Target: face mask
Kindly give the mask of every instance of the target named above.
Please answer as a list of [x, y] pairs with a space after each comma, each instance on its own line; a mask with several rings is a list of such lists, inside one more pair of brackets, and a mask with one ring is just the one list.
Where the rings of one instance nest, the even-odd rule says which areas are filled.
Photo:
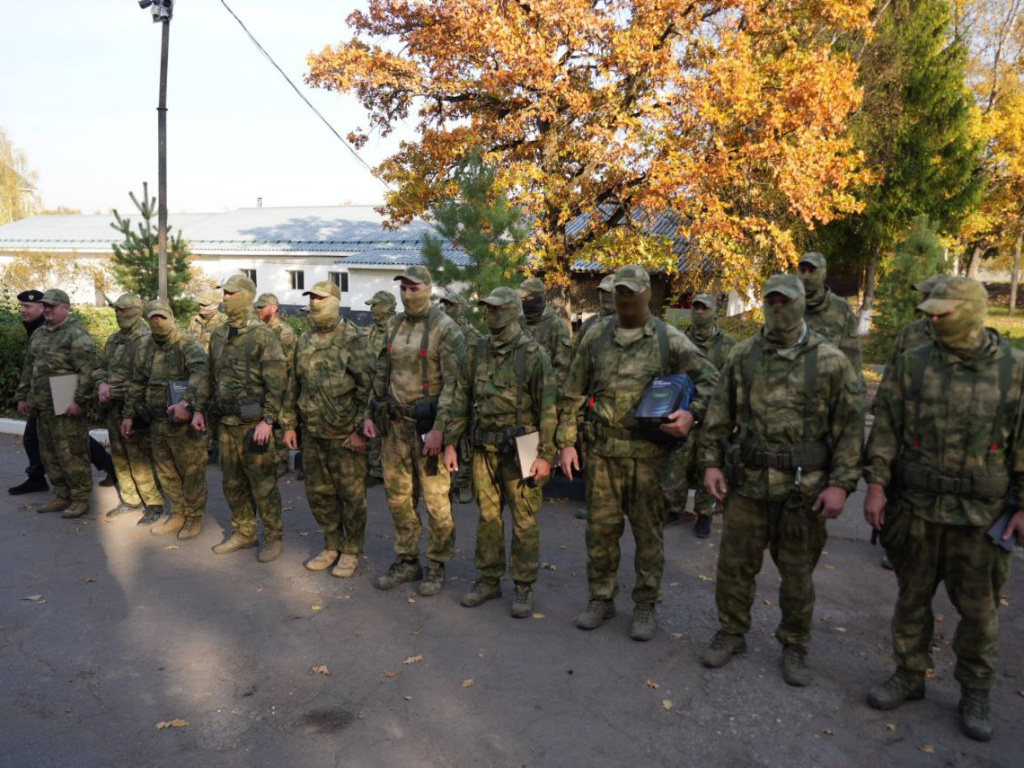
[[522, 299], [522, 310], [528, 322], [538, 319], [543, 313], [546, 307], [546, 298], [544, 294], [537, 293], [527, 296]]
[[383, 327], [394, 313], [385, 303], [379, 303], [371, 306], [371, 312], [374, 322], [378, 326]]
[[943, 345], [956, 352], [972, 352], [977, 350], [982, 344], [984, 340], [984, 322], [988, 308], [983, 304], [976, 304], [966, 301], [951, 312], [936, 318], [933, 322], [936, 336]]
[[817, 297], [823, 290], [827, 270], [823, 268], [818, 268], [812, 273], [808, 274], [800, 273], [799, 276], [804, 285], [807, 298]]
[[208, 305], [199, 308], [199, 315], [203, 318], [208, 319], [214, 316], [218, 311], [220, 305]]
[[491, 334], [496, 337], [509, 327], [518, 328], [518, 321], [520, 308], [512, 304], [495, 307], [488, 306], [486, 316], [487, 325]]
[[322, 331], [331, 330], [337, 323], [339, 316], [340, 299], [334, 296], [322, 297], [317, 302], [311, 302], [308, 317], [309, 324], [314, 328]]
[[639, 293], [623, 293], [615, 292], [614, 297], [614, 306], [620, 325], [625, 328], [638, 328], [643, 326], [647, 321], [650, 315], [649, 305], [650, 297], [650, 290], [646, 289]]
[[709, 309], [701, 312], [692, 311], [692, 324], [696, 330], [710, 332], [715, 323], [715, 313]]
[[413, 318], [420, 317], [429, 311], [431, 296], [430, 286], [424, 285], [421, 290], [414, 292], [406, 290], [401, 293], [402, 302], [406, 315]]
[[615, 313], [615, 303], [614, 294], [610, 292], [599, 291], [599, 314], [604, 317], [610, 316]]
[[463, 318], [463, 310], [462, 306], [456, 303], [447, 303], [443, 305], [445, 313], [453, 320], [460, 324]]
[[141, 308], [130, 308], [116, 312], [116, 319], [118, 326], [121, 331], [128, 331], [133, 328], [141, 317], [142, 312]]
[[230, 295], [225, 295], [224, 302], [225, 307], [228, 318], [228, 324], [237, 328], [244, 324], [250, 316], [253, 310], [252, 305], [255, 297], [253, 292], [244, 290], [240, 290]]
[[793, 345], [799, 340], [804, 328], [805, 301], [801, 299], [793, 299], [787, 304], [780, 306], [773, 306], [765, 302], [763, 309], [765, 320], [765, 336], [769, 343], [776, 348], [783, 348]]
[[156, 322], [151, 319], [149, 325], [154, 339], [160, 342], [166, 341], [172, 334], [174, 330], [174, 325], [173, 321], [169, 319], [161, 322]]

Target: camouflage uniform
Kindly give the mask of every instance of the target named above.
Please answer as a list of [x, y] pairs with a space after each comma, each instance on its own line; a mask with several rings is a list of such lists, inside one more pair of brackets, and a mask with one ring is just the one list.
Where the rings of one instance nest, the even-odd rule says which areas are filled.
[[[207, 357], [199, 342], [180, 328], [173, 326], [171, 333], [166, 339], [158, 340], [150, 333], [139, 344], [122, 414], [123, 418], [137, 419], [136, 405], [144, 402], [152, 412], [153, 418], [149, 429], [154, 465], [161, 485], [170, 500], [172, 515], [197, 520], [204, 516], [207, 499], [206, 450], [204, 435], [192, 429], [189, 423], [174, 423], [166, 416], [169, 403], [168, 384], [173, 381], [188, 381], [183, 402], [195, 405], [207, 393]], [[159, 313], [173, 323], [173, 316], [167, 303], [153, 301], [145, 306], [147, 318]]]
[[[622, 328], [621, 314], [597, 326], [584, 338], [572, 363], [558, 404], [559, 420], [556, 443], [560, 450], [576, 444], [578, 414], [589, 404], [586, 422], [588, 467], [586, 476], [588, 517], [586, 532], [588, 555], [588, 579], [591, 601], [611, 602], [618, 591], [619, 540], [628, 517], [636, 543], [634, 601], [639, 604], [660, 603], [664, 553], [662, 533], [664, 498], [660, 484], [668, 447], [642, 437], [634, 414], [645, 390], [654, 378], [662, 374], [687, 373], [698, 391], [689, 410], [699, 422], [716, 385], [718, 375], [707, 360], [680, 330], [665, 325], [669, 355], [668, 366], [662, 366], [658, 328], [662, 321], [649, 316], [640, 328]], [[648, 275], [639, 267], [625, 267], [616, 274], [615, 283], [650, 287]]]
[[614, 275], [607, 275], [600, 283], [598, 288], [599, 298], [599, 312], [591, 315], [581, 324], [579, 331], [573, 340], [571, 357], [575, 358], [580, 344], [587, 333], [601, 321], [614, 315], [613, 282]]
[[[565, 323], [552, 308], [546, 306], [546, 293], [544, 283], [538, 278], [530, 278], [523, 281], [519, 288], [519, 295], [523, 299], [524, 315], [524, 326], [527, 331], [547, 352], [557, 381], [563, 381], [569, 370], [573, 352], [573, 344], [569, 330]], [[538, 308], [543, 310], [537, 313]]]
[[810, 251], [801, 257], [800, 264], [808, 264], [815, 267], [815, 274], [801, 277], [804, 281], [806, 290], [806, 320], [811, 330], [823, 336], [846, 355], [859, 379], [863, 380], [862, 357], [856, 317], [846, 300], [835, 295], [824, 283], [827, 272], [827, 262], [822, 254]]
[[[775, 635], [782, 645], [802, 648], [810, 639], [815, 595], [812, 576], [827, 537], [826, 522], [811, 508], [820, 493], [829, 485], [852, 492], [860, 475], [860, 450], [864, 434], [862, 386], [846, 356], [803, 323], [802, 287], [794, 275], [775, 275], [764, 285], [765, 297], [776, 291], [792, 299], [796, 336], [781, 344], [771, 338], [766, 309], [766, 327], [756, 336], [735, 345], [721, 373], [721, 382], [702, 426], [698, 449], [699, 469], [723, 468], [729, 489], [724, 504], [724, 529], [719, 553], [715, 594], [722, 634], [740, 638], [750, 630], [750, 611], [755, 595], [755, 579], [762, 566], [764, 551], [767, 547], [781, 575], [779, 604], [783, 615]], [[725, 440], [733, 441], [728, 458], [722, 444]]]
[[[452, 478], [453, 496], [461, 503], [468, 503], [473, 497], [473, 451], [469, 433], [464, 435], [463, 439], [458, 445], [459, 469]], [[464, 346], [467, 351], [474, 348], [485, 337], [466, 317], [467, 302], [465, 297], [455, 292], [449, 292], [440, 302], [446, 313], [454, 320], [463, 334]]]
[[[387, 335], [388, 323], [395, 313], [396, 309], [396, 300], [394, 294], [388, 291], [379, 291], [365, 304], [370, 307], [373, 314], [374, 323], [370, 328], [367, 335], [367, 344], [372, 360], [377, 360], [387, 342]], [[377, 482], [382, 482], [383, 476], [380, 453], [381, 439], [378, 437], [370, 439], [367, 454], [369, 470], [369, 476]]]
[[515, 309], [506, 327], [468, 347], [455, 390], [445, 437], [445, 444], [457, 445], [465, 435], [473, 442], [473, 478], [480, 510], [475, 553], [476, 568], [482, 579], [493, 584], [500, 582], [506, 567], [503, 510], [506, 502], [510, 508], [513, 524], [510, 574], [517, 586], [528, 587], [536, 581], [539, 564], [539, 535], [536, 517], [542, 502], [541, 488], [522, 481], [518, 459], [510, 442], [517, 427], [539, 432], [538, 457], [551, 463], [555, 458], [554, 434], [557, 423], [556, 405], [557, 389], [550, 363], [543, 349], [520, 328], [517, 321], [518, 298], [513, 288], [498, 288], [484, 302], [497, 307], [510, 305]]
[[103, 383], [111, 385], [110, 402], [99, 405], [108, 431], [111, 452], [121, 498], [124, 504], [133, 507], [143, 504], [147, 507], [162, 507], [164, 500], [154, 473], [150, 430], [141, 429], [127, 439], [122, 436], [120, 428], [125, 401], [140, 346], [150, 335], [150, 328], [142, 317], [142, 301], [137, 295], [123, 294], [113, 305], [116, 310], [132, 314], [131, 321], [107, 339], [92, 376], [97, 389]]
[[[86, 409], [95, 397], [92, 375], [96, 362], [96, 347], [88, 332], [71, 316], [55, 328], [45, 324], [35, 331], [29, 339], [24, 366], [16, 395], [17, 401], [26, 401], [36, 418], [43, 463], [50, 478], [57, 499], [88, 503], [92, 487], [92, 480], [89, 463], [88, 422], [84, 415], [76, 417], [54, 414], [49, 378], [53, 376], [77, 373], [78, 381], [74, 402]], [[70, 303], [64, 291], [52, 289], [44, 295], [43, 304]]]
[[[218, 310], [206, 318], [202, 314], [198, 314], [192, 318], [188, 326], [188, 333], [196, 339], [207, 353], [209, 352], [210, 342], [213, 332], [219, 327], [223, 325], [227, 322], [227, 316], [222, 312]], [[217, 297], [217, 303], [219, 303], [219, 296], [214, 292]]]
[[[276, 335], [284, 353], [286, 369], [290, 372], [294, 363], [297, 338], [290, 325], [275, 315], [271, 321], [265, 323]], [[283, 465], [285, 470], [287, 470], [289, 451], [284, 442], [282, 429], [277, 425], [274, 430], [274, 438], [277, 444], [276, 456], [279, 465]], [[260, 296], [255, 304], [256, 309], [270, 305], [278, 306], [279, 302], [275, 295], [267, 293]]]
[[901, 357], [909, 351], [918, 347], [931, 343], [935, 339], [934, 326], [930, 317], [922, 317], [904, 327], [896, 337], [891, 351], [886, 363], [883, 375], [883, 380], [889, 377]]

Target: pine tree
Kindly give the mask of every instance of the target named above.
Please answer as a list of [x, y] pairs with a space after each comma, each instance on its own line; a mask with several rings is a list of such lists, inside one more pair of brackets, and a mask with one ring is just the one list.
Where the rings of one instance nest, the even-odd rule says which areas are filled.
[[[115, 221], [110, 226], [122, 235], [124, 242], [111, 244], [114, 252], [112, 269], [116, 282], [128, 292], [137, 294], [146, 300], [157, 297], [159, 292], [158, 255], [158, 230], [154, 220], [156, 213], [156, 198], [148, 197], [148, 184], [143, 182], [142, 202], [131, 191], [128, 195], [143, 219], [133, 228], [130, 218], [121, 216], [117, 210], [113, 210]], [[168, 296], [174, 312], [181, 318], [196, 311], [195, 302], [184, 295], [191, 276], [191, 254], [180, 230], [172, 238], [170, 225], [168, 228], [167, 254], [168, 270]]]

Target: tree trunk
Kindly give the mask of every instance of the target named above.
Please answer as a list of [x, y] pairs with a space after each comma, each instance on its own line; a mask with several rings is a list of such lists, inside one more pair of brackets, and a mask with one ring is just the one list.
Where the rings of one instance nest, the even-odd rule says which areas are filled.
[[966, 266], [966, 277], [977, 281], [979, 273], [982, 259], [985, 249], [981, 246], [976, 246], [973, 250]]
[[863, 300], [858, 312], [858, 334], [862, 336], [866, 335], [870, 329], [871, 316], [875, 294], [875, 285], [877, 268], [879, 256], [877, 248], [873, 252], [865, 274], [864, 283]]
[[1009, 309], [1009, 316], [1013, 316], [1015, 312], [1022, 251], [1022, 241], [1024, 241], [1024, 225], [1023, 223], [1016, 239], [1011, 279], [1011, 285]]

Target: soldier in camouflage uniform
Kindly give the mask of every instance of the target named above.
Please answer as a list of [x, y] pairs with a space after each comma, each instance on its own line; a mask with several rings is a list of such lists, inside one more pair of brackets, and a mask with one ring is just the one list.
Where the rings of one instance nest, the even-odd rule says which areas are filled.
[[366, 440], [362, 435], [362, 418], [370, 389], [371, 359], [362, 330], [339, 315], [341, 293], [338, 286], [327, 281], [317, 283], [305, 295], [310, 297], [309, 329], [298, 338], [294, 367], [290, 373], [282, 418], [285, 441], [291, 449], [299, 447], [296, 430], [300, 422], [302, 426], [303, 465], [307, 498], [314, 516], [324, 534], [324, 549], [305, 564], [313, 572], [333, 567], [332, 576], [350, 578], [357, 568], [363, 548], [367, 514], [366, 485]]
[[[201, 533], [207, 498], [206, 465], [206, 446], [202, 434], [192, 429], [193, 405], [199, 401], [207, 385], [207, 356], [199, 342], [176, 325], [170, 305], [161, 299], [145, 303], [143, 311], [152, 332], [139, 343], [122, 411], [121, 434], [131, 441], [140, 413], [148, 416], [153, 461], [160, 484], [170, 501], [171, 513], [150, 530], [155, 535], [176, 534], [179, 540], [193, 539]], [[179, 402], [172, 404], [170, 385], [186, 383], [184, 395]]]
[[[907, 352], [914, 348], [928, 344], [935, 339], [934, 324], [930, 316], [924, 316], [904, 327], [896, 337], [885, 367], [882, 379], [883, 381], [890, 375], [899, 359]], [[922, 294], [922, 303], [928, 299], [933, 289], [938, 285], [948, 280], [948, 275], [932, 275], [926, 280], [913, 287]]]
[[210, 341], [214, 330], [227, 322], [227, 315], [220, 311], [220, 307], [222, 296], [220, 290], [210, 289], [199, 294], [196, 298], [199, 308], [198, 314], [191, 319], [188, 328], [188, 332], [199, 341], [205, 352], [209, 353]]
[[807, 686], [813, 678], [806, 661], [815, 596], [812, 576], [827, 537], [826, 519], [838, 517], [860, 474], [860, 452], [864, 431], [862, 385], [846, 356], [809, 327], [804, 318], [804, 287], [795, 275], [773, 275], [763, 287], [765, 324], [757, 335], [734, 346], [721, 375], [721, 383], [702, 426], [698, 450], [708, 492], [724, 504], [724, 527], [717, 569], [716, 596], [720, 628], [701, 658], [703, 665], [717, 669], [746, 649], [744, 636], [750, 630], [750, 611], [755, 595], [755, 579], [762, 566], [764, 551], [767, 547], [781, 575], [779, 604], [783, 615], [775, 635], [783, 647], [783, 678], [789, 685]]
[[571, 357], [575, 358], [580, 344], [590, 329], [596, 326], [600, 321], [615, 315], [613, 282], [615, 274], [609, 274], [602, 279], [598, 286], [599, 312], [588, 317], [582, 324], [572, 343]]
[[[473, 475], [472, 446], [469, 435], [464, 433], [464, 438], [458, 447], [458, 470], [452, 475], [453, 498], [460, 503], [468, 503], [473, 500]], [[463, 334], [466, 351], [473, 349], [484, 337], [466, 316], [467, 302], [465, 296], [453, 291], [449, 291], [441, 298], [440, 303], [446, 314], [456, 322]]]
[[[30, 336], [20, 382], [16, 394], [19, 412], [25, 417], [35, 415], [42, 458], [53, 487], [55, 499], [37, 510], [41, 512], [63, 512], [62, 518], [78, 518], [88, 513], [92, 481], [89, 464], [88, 423], [84, 411], [95, 396], [92, 375], [96, 362], [96, 346], [88, 333], [70, 314], [70, 299], [61, 289], [49, 289], [42, 297], [44, 324]], [[50, 384], [50, 377], [73, 374], [78, 376], [73, 402], [63, 414], [55, 415]]]
[[[461, 601], [463, 606], [475, 607], [502, 596], [500, 583], [506, 565], [503, 508], [508, 503], [513, 522], [510, 572], [516, 588], [511, 615], [520, 619], [531, 615], [533, 602], [532, 584], [536, 581], [539, 567], [539, 532], [536, 518], [542, 504], [541, 484], [548, 478], [555, 456], [554, 435], [557, 424], [556, 397], [557, 388], [546, 352], [519, 325], [520, 304], [516, 289], [500, 286], [479, 303], [487, 308], [489, 336], [468, 347], [458, 380], [445, 436], [445, 463], [450, 472], [458, 471], [460, 459], [455, 447], [466, 434], [473, 442], [472, 467], [480, 514], [477, 530], [475, 561], [479, 577]], [[513, 438], [526, 432], [539, 432], [538, 456], [529, 469], [532, 480], [524, 482]]]
[[934, 627], [932, 601], [939, 582], [944, 580], [948, 596], [961, 617], [952, 644], [957, 661], [954, 675], [961, 685], [961, 729], [972, 739], [987, 741], [992, 734], [988, 708], [989, 692], [996, 679], [999, 599], [1010, 572], [1011, 553], [991, 543], [985, 533], [1004, 513], [1009, 519], [1004, 539], [1016, 533], [1019, 544], [1024, 535], [1024, 354], [984, 325], [988, 297], [983, 284], [955, 276], [933, 287], [930, 298], [917, 307], [932, 318], [936, 339], [903, 355], [880, 389], [876, 402], [874, 425], [865, 450], [865, 519], [878, 531], [898, 577], [899, 592], [892, 623], [895, 673], [871, 691], [867, 700], [874, 709], [891, 709], [925, 695], [925, 673], [933, 664], [930, 653]]
[[[661, 600], [661, 579], [664, 565], [663, 524], [663, 495], [660, 484], [669, 439], [683, 439], [704, 412], [718, 380], [714, 368], [682, 332], [651, 316], [649, 304], [651, 297], [650, 278], [641, 266], [622, 267], [614, 276], [616, 314], [586, 335], [573, 362], [559, 402], [559, 424], [556, 437], [561, 468], [570, 480], [579, 467], [576, 445], [578, 414], [587, 406], [584, 428], [588, 443], [587, 502], [589, 513], [586, 532], [590, 602], [576, 622], [580, 629], [593, 629], [615, 614], [614, 598], [618, 590], [619, 541], [628, 517], [636, 544], [635, 564], [636, 580], [632, 595], [636, 604], [630, 635], [635, 640], [651, 640], [656, 627], [655, 604]], [[670, 422], [651, 432], [641, 429], [634, 415], [646, 389], [657, 375], [688, 373], [698, 392], [689, 409], [673, 412]]]
[[[444, 585], [445, 565], [454, 555], [455, 528], [451, 510], [449, 473], [438, 460], [464, 348], [463, 336], [454, 321], [431, 303], [432, 276], [424, 266], [409, 266], [400, 277], [403, 311], [390, 320], [388, 330], [388, 340], [377, 361], [372, 390], [377, 396], [371, 398], [364, 423], [364, 435], [372, 438], [383, 432], [382, 455], [386, 495], [396, 528], [395, 550], [397, 559], [388, 572], [373, 581], [375, 588], [390, 589], [403, 583], [423, 579], [418, 591], [423, 596], [437, 595]], [[419, 543], [422, 527], [416, 504], [420, 489], [424, 498], [428, 519], [425, 572], [419, 566]]]
[[521, 283], [519, 288], [526, 330], [548, 353], [557, 381], [563, 381], [569, 370], [572, 356], [572, 342], [569, 329], [553, 309], [546, 305], [546, 287], [540, 278], [528, 278]]
[[150, 334], [149, 326], [142, 317], [143, 302], [139, 296], [127, 293], [120, 296], [113, 304], [119, 329], [107, 339], [93, 374], [93, 381], [97, 388], [100, 410], [107, 430], [120, 493], [120, 503], [106, 513], [106, 517], [111, 518], [127, 513], [144, 511], [137, 525], [153, 525], [163, 514], [163, 497], [154, 473], [152, 449], [149, 430], [145, 428], [136, 429], [130, 438], [124, 436], [120, 430], [125, 400], [140, 346]]
[[277, 559], [283, 548], [282, 504], [277, 482], [272, 429], [279, 420], [287, 379], [284, 354], [275, 334], [255, 317], [252, 306], [255, 296], [255, 283], [244, 275], [234, 275], [222, 286], [229, 322], [215, 330], [211, 339], [207, 386], [195, 406], [193, 427], [199, 431], [206, 430], [205, 412], [209, 411], [218, 418], [218, 435], [222, 464], [223, 491], [232, 513], [232, 534], [213, 550], [216, 554], [224, 554], [257, 545], [257, 511], [263, 523], [264, 541], [257, 558], [262, 564]]
[[[389, 291], [382, 290], [375, 293], [371, 299], [365, 304], [371, 308], [374, 324], [370, 327], [367, 337], [367, 343], [373, 362], [377, 360], [387, 342], [387, 330], [389, 321], [396, 314], [396, 300], [394, 295]], [[369, 440], [368, 455], [368, 464], [369, 468], [368, 485], [376, 485], [383, 482], [383, 476], [380, 453], [381, 439], [377, 437]]]
[[835, 295], [825, 284], [827, 273], [827, 261], [821, 253], [807, 252], [801, 258], [798, 265], [799, 275], [805, 286], [806, 320], [811, 330], [823, 336], [847, 356], [859, 379], [863, 382], [862, 358], [856, 317], [847, 301]]
[[[279, 318], [279, 301], [275, 294], [265, 293], [258, 297], [255, 307], [258, 318], [276, 334], [284, 353], [286, 368], [290, 371], [293, 365], [297, 339], [296, 334], [286, 322]], [[287, 473], [288, 469], [289, 448], [285, 445], [283, 433], [280, 427], [275, 427], [274, 437], [277, 448], [278, 473], [280, 477]]]

